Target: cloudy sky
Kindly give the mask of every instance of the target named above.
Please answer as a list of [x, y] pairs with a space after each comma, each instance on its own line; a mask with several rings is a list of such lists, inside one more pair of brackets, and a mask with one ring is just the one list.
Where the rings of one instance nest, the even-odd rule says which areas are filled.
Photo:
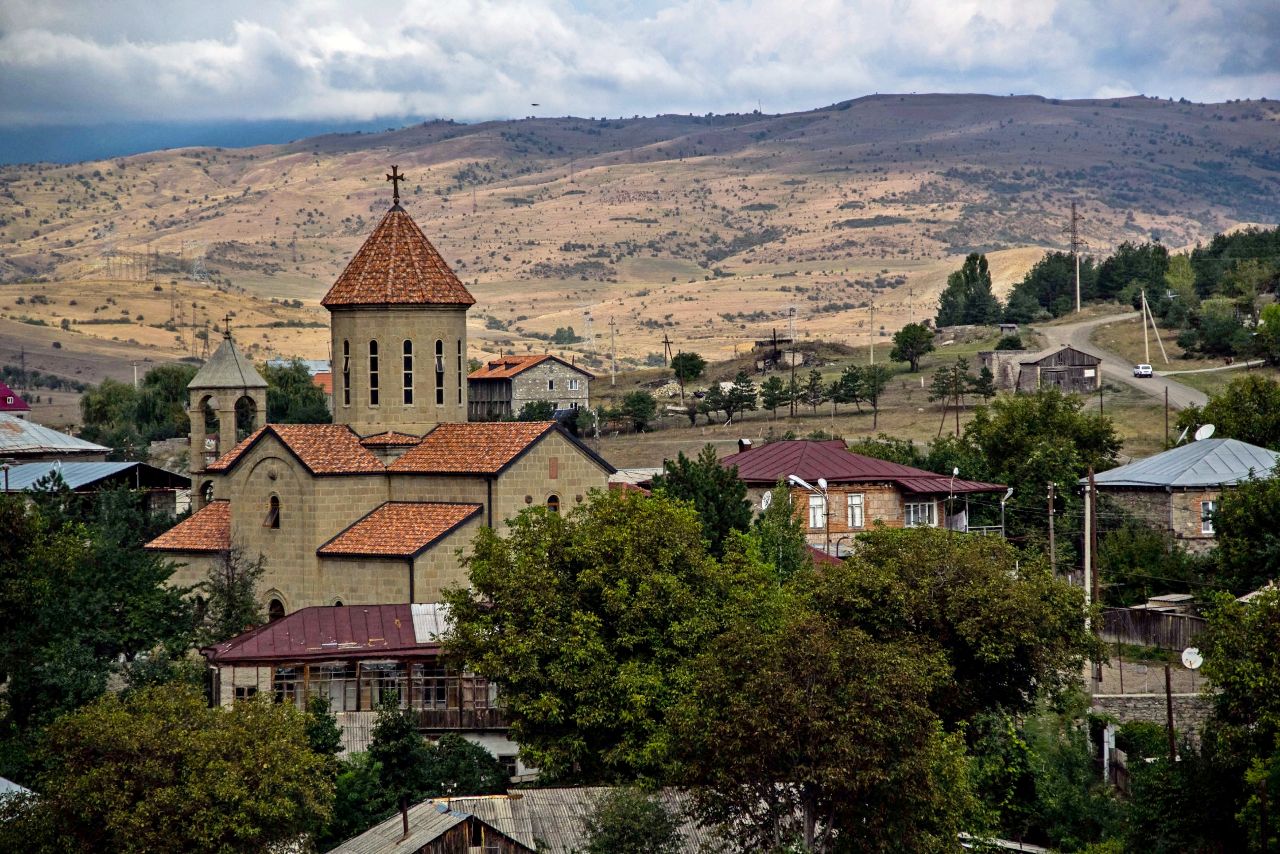
[[1276, 0], [786, 0], [385, 0], [365, 3], [330, 0], [112, 0], [0, 0], [0, 126], [87, 124], [112, 121], [351, 120], [406, 116], [476, 119], [538, 115], [616, 116], [665, 112], [785, 111], [810, 108], [874, 92], [945, 92], [1030, 93], [1067, 98], [1143, 94], [1206, 101], [1280, 95], [1280, 2]]

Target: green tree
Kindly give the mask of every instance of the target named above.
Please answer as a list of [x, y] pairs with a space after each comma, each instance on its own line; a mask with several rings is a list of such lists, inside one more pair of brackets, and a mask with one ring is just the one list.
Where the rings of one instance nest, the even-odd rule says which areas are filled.
[[778, 375], [774, 374], [764, 380], [760, 387], [760, 398], [762, 407], [769, 410], [776, 420], [778, 406], [788, 403], [784, 381]]
[[1125, 241], [1099, 266], [1097, 278], [1098, 296], [1103, 299], [1114, 299], [1120, 296], [1121, 292], [1135, 281], [1139, 283], [1139, 287], [1154, 290], [1163, 287], [1165, 274], [1169, 264], [1169, 254], [1167, 248], [1156, 242], [1137, 244]]
[[706, 360], [697, 353], [682, 351], [672, 357], [670, 366], [681, 388], [681, 395], [683, 400], [685, 386], [702, 376], [706, 368]]
[[838, 403], [847, 404], [854, 404], [861, 412], [860, 403], [864, 399], [865, 385], [862, 369], [857, 364], [845, 366], [830, 392], [832, 400]]
[[803, 399], [803, 387], [792, 372], [787, 382], [786, 399], [790, 406], [790, 415], [794, 417], [796, 413], [796, 409], [798, 405]]
[[657, 414], [657, 401], [650, 392], [643, 390], [637, 390], [626, 394], [623, 398], [621, 406], [621, 412], [623, 416], [630, 418], [636, 431], [644, 432]]
[[818, 407], [826, 400], [826, 387], [818, 370], [810, 370], [804, 389], [804, 400], [811, 408], [815, 415]]
[[1232, 380], [1224, 390], [1212, 396], [1204, 407], [1188, 407], [1179, 414], [1177, 425], [1178, 429], [1188, 428], [1192, 430], [1204, 424], [1215, 424], [1215, 436], [1234, 439], [1274, 450], [1280, 450], [1280, 383], [1261, 375], [1250, 373]]
[[320, 756], [334, 758], [342, 749], [341, 729], [338, 724], [336, 716], [332, 711], [329, 698], [320, 696], [312, 696], [307, 703], [305, 730], [308, 742], [313, 752]]
[[[1009, 295], [1004, 320], [1016, 323], [1029, 323], [1043, 316], [1060, 317], [1075, 309], [1075, 258], [1070, 252], [1048, 252], [1027, 272], [1022, 281], [1016, 284]], [[1097, 285], [1098, 271], [1092, 258], [1082, 257], [1080, 261], [1080, 286], [1082, 302], [1097, 300]]]
[[384, 693], [372, 728], [369, 750], [370, 757], [378, 766], [378, 778], [381, 788], [387, 792], [401, 813], [404, 836], [409, 834], [407, 810], [424, 788], [426, 769], [431, 754], [426, 742], [417, 730], [413, 710], [399, 708], [398, 697], [391, 693]]
[[773, 567], [780, 583], [784, 583], [799, 572], [812, 566], [812, 558], [807, 541], [804, 523], [792, 504], [790, 490], [785, 483], [779, 483], [770, 493], [768, 507], [762, 509], [753, 524], [751, 533], [763, 561]]
[[914, 373], [919, 371], [919, 361], [922, 356], [934, 350], [933, 333], [926, 325], [918, 323], [909, 323], [896, 333], [893, 338], [894, 346], [890, 354], [890, 358], [895, 361], [906, 362], [910, 365], [910, 372]]
[[275, 704], [264, 698], [211, 709], [198, 691], [168, 687], [147, 688], [123, 697], [109, 695], [52, 723], [41, 745], [44, 768], [35, 785], [41, 796], [29, 803], [16, 827], [7, 821], [0, 830], [0, 845], [10, 833], [6, 849], [40, 852], [91, 851], [147, 852], [160, 850], [254, 852], [294, 843], [329, 818], [334, 790], [323, 759], [308, 747], [303, 716], [289, 704]]
[[1016, 334], [1002, 336], [997, 342], [994, 349], [998, 351], [1020, 350], [1024, 350], [1024, 344], [1020, 336]]
[[430, 746], [423, 770], [423, 797], [437, 797], [455, 795], [484, 795], [505, 793], [511, 780], [496, 757], [483, 747], [470, 741], [456, 733], [447, 733]]
[[606, 791], [599, 796], [591, 813], [584, 819], [583, 828], [587, 843], [583, 854], [675, 854], [682, 850], [679, 825], [660, 800], [636, 788], [624, 787]]
[[737, 414], [756, 410], [758, 405], [757, 400], [757, 388], [749, 376], [745, 371], [739, 371], [734, 380], [733, 384], [724, 395], [723, 403], [721, 408], [725, 411], [727, 420], [731, 420]]
[[713, 446], [708, 443], [694, 460], [679, 452], [676, 459], [665, 461], [663, 473], [654, 477], [652, 483], [653, 489], [671, 498], [692, 503], [702, 524], [703, 536], [713, 554], [722, 555], [731, 532], [747, 530], [751, 522], [751, 506], [746, 497], [746, 485], [738, 477], [736, 467], [725, 467], [718, 459]]
[[352, 755], [340, 761], [334, 785], [335, 793], [332, 818], [315, 837], [316, 851], [328, 851], [345, 841], [358, 835], [395, 814], [397, 806], [393, 793], [381, 786], [380, 779], [381, 767], [367, 751]]
[[899, 439], [880, 432], [875, 438], [865, 437], [849, 443], [847, 447], [851, 452], [874, 458], [880, 459], [920, 468], [925, 466], [925, 456], [910, 439]]
[[314, 381], [305, 364], [299, 359], [294, 359], [291, 363], [282, 366], [260, 365], [259, 372], [268, 383], [266, 419], [270, 423], [329, 423], [331, 419], [325, 393]]
[[878, 429], [878, 418], [879, 400], [888, 384], [890, 377], [890, 371], [882, 365], [870, 365], [862, 371], [864, 399], [873, 407], [873, 422], [872, 429]]
[[965, 324], [987, 325], [997, 323], [1003, 315], [998, 299], [992, 294], [992, 282], [985, 254], [969, 253], [961, 268], [950, 275], [940, 300], [936, 323], [938, 327]]
[[239, 547], [233, 546], [218, 555], [204, 580], [198, 587], [206, 602], [202, 623], [197, 630], [201, 645], [217, 643], [233, 637], [264, 622], [257, 594], [257, 586], [266, 569], [266, 557], [260, 554], [256, 559], [249, 559]]
[[498, 684], [511, 722], [511, 733], [527, 763], [538, 767], [545, 780], [571, 782], [612, 782], [660, 772], [669, 740], [664, 732], [667, 710], [685, 692], [681, 669], [734, 614], [755, 604], [771, 586], [770, 571], [733, 543], [720, 563], [705, 551], [701, 522], [692, 506], [664, 496], [600, 492], [567, 516], [532, 507], [509, 521], [506, 536], [481, 528], [467, 562], [471, 588], [445, 591], [452, 621], [446, 644], [455, 660]]
[[976, 377], [970, 377], [968, 385], [968, 392], [982, 398], [984, 403], [996, 396], [997, 392], [994, 380], [994, 376], [990, 368], [984, 365]]
[[1265, 478], [1251, 478], [1223, 491], [1213, 516], [1217, 545], [1215, 552], [1218, 579], [1239, 595], [1257, 589], [1272, 580], [1280, 578], [1280, 539], [1275, 535], [1280, 529], [1280, 477], [1273, 475]]
[[544, 400], [533, 400], [524, 403], [518, 413], [514, 416], [514, 420], [520, 422], [532, 422], [553, 420], [555, 413], [555, 402]]
[[[1137, 520], [1128, 519], [1118, 527], [1101, 533], [1098, 551], [1098, 565], [1106, 604], [1125, 606], [1146, 601], [1152, 596], [1168, 592], [1196, 592], [1202, 579], [1201, 562], [1175, 543], [1167, 531], [1158, 530]], [[1111, 515], [1116, 512], [1108, 507], [1102, 512]]]
[[1260, 315], [1260, 321], [1254, 336], [1252, 347], [1252, 354], [1261, 359], [1274, 368], [1280, 366], [1280, 303], [1273, 303], [1263, 308]]

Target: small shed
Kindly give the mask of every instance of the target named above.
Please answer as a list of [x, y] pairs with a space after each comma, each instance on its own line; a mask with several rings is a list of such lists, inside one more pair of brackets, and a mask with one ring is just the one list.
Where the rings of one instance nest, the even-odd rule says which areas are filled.
[[1069, 346], [1034, 354], [1019, 360], [1018, 390], [1031, 392], [1044, 387], [1056, 387], [1064, 392], [1081, 393], [1091, 393], [1101, 387], [1100, 358]]

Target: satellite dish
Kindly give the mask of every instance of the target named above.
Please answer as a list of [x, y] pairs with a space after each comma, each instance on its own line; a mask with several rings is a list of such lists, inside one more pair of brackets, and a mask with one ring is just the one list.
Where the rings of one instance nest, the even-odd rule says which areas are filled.
[[1180, 445], [1186, 438], [1189, 428], [1190, 427], [1186, 427], [1182, 432], [1176, 441], [1174, 445]]
[[760, 505], [762, 510], [768, 510], [772, 502], [772, 492], [765, 492], [761, 499]]
[[1212, 424], [1206, 424], [1197, 429], [1194, 435], [1194, 439], [1197, 441], [1208, 439], [1214, 434], [1216, 427]]
[[1203, 657], [1200, 651], [1195, 647], [1188, 647], [1183, 652], [1181, 656], [1181, 660], [1184, 667], [1191, 670], [1196, 670], [1203, 664]]

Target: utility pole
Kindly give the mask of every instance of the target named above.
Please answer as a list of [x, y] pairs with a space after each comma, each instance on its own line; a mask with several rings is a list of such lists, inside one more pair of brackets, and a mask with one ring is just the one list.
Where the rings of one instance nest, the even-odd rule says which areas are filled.
[[869, 364], [874, 365], [874, 346], [875, 328], [874, 319], [875, 297], [873, 293], [870, 299], [869, 330]]
[[1169, 400], [1168, 387], [1166, 384], [1164, 391], [1164, 446], [1166, 450], [1169, 446]]
[[1076, 313], [1081, 312], [1080, 256], [1080, 250], [1088, 245], [1081, 238], [1079, 229], [1080, 219], [1077, 208], [1077, 203], [1073, 200], [1071, 204], [1070, 223], [1063, 233], [1068, 236], [1074, 260], [1075, 274]]
[[1150, 364], [1149, 339], [1147, 320], [1147, 303], [1145, 293], [1145, 288], [1141, 292], [1141, 321], [1144, 333], [1144, 364]]
[[617, 363], [616, 352], [616, 321], [611, 317], [609, 322], [610, 330], [610, 349], [611, 371], [611, 386], [616, 386]]
[[[1164, 363], [1167, 366], [1169, 362], [1168, 357], [1153, 316], [1145, 296], [1145, 289], [1142, 292], [1142, 304], [1144, 316], [1144, 343], [1146, 338], [1146, 324], [1149, 320], [1152, 334], [1155, 336], [1161, 351]], [[1150, 364], [1149, 350], [1148, 351], [1146, 363]]]
[[[1097, 492], [1094, 469], [1090, 466], [1087, 473], [1089, 497], [1090, 539], [1088, 550], [1089, 557], [1088, 574], [1090, 588], [1089, 601], [1093, 603], [1100, 603], [1101, 598], [1100, 583], [1100, 577], [1097, 566], [1098, 554], [1098, 531], [1099, 527], [1097, 511]], [[1101, 661], [1094, 661], [1093, 666], [1093, 677], [1096, 686], [1100, 688], [1102, 679]], [[1095, 633], [1100, 634], [1100, 626], [1095, 628]]]
[[136, 360], [131, 362], [131, 364], [133, 371], [133, 386], [136, 391], [139, 387], [138, 374], [138, 364], [139, 364]]
[[663, 346], [664, 344], [664, 367], [669, 366], [672, 358], [672, 343], [669, 338], [669, 336], [664, 330]]
[[795, 324], [794, 320], [795, 316], [795, 308], [793, 305], [789, 310], [790, 353], [789, 357], [790, 367], [790, 384], [788, 389], [790, 399], [789, 403], [790, 409], [790, 416], [794, 417], [796, 413], [796, 401], [794, 396], [790, 395], [790, 391], [795, 388], [795, 365], [796, 353]]
[[1049, 552], [1052, 574], [1056, 576], [1055, 522], [1054, 524], [1055, 498], [1055, 484], [1051, 482], [1048, 486], [1048, 536]]

